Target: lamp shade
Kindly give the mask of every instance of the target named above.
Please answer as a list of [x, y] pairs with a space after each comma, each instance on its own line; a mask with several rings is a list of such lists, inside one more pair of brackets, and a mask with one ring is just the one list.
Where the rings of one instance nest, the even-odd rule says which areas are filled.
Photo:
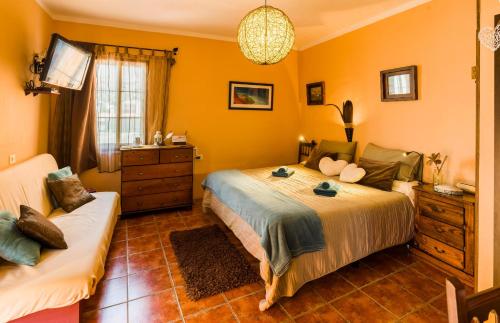
[[294, 26], [284, 12], [276, 8], [269, 6], [261, 6], [248, 13], [241, 21], [238, 30], [238, 42], [241, 51], [246, 58], [257, 64], [263, 65], [274, 64], [284, 59], [288, 54], [292, 48], [295, 38]]

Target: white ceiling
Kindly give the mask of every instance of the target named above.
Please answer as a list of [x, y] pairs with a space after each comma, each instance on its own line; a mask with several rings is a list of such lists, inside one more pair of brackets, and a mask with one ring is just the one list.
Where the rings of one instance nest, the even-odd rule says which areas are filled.
[[[264, 0], [87, 0], [83, 1], [53, 0], [36, 0], [53, 19], [67, 21], [160, 32], [235, 41], [239, 21], [249, 11], [264, 4]], [[290, 18], [295, 25], [296, 35], [295, 48], [304, 49], [422, 4], [432, 0], [268, 0], [268, 5], [282, 9]]]

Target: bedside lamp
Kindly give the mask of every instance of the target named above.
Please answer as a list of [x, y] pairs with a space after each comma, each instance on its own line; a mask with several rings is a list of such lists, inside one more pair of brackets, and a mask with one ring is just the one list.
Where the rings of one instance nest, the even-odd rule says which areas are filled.
[[325, 106], [332, 106], [336, 108], [339, 112], [341, 116], [344, 123], [345, 131], [347, 139], [348, 142], [352, 142], [353, 134], [354, 131], [353, 126], [353, 106], [352, 101], [348, 100], [343, 103], [343, 111], [341, 111], [339, 107], [335, 104], [325, 104]]

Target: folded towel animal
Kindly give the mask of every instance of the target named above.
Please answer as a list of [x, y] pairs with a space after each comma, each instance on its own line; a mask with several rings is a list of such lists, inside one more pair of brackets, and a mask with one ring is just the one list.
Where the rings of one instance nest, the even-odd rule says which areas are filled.
[[288, 177], [294, 174], [295, 171], [292, 169], [287, 168], [289, 167], [283, 166], [282, 166], [272, 172], [272, 176], [279, 177]]
[[313, 190], [316, 195], [318, 195], [330, 197], [334, 197], [337, 195], [338, 191], [340, 191], [341, 187], [340, 185], [334, 182], [330, 181], [324, 181], [326, 182], [322, 182], [316, 186]]

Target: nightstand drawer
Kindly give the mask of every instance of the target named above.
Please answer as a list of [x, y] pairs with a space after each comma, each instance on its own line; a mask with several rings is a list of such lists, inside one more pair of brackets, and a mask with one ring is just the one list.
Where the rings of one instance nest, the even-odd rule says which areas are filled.
[[160, 154], [160, 163], [173, 163], [188, 162], [192, 162], [193, 160], [193, 149], [169, 149], [167, 150], [162, 150]]
[[146, 166], [132, 166], [122, 167], [122, 181], [142, 180], [147, 179], [152, 179], [168, 177], [178, 177], [183, 176], [192, 175], [193, 171], [193, 163], [175, 163], [173, 164], [161, 164]]
[[425, 216], [419, 216], [417, 220], [417, 231], [423, 233], [435, 239], [452, 246], [463, 251], [464, 247], [464, 230], [460, 228], [446, 224], [446, 223], [434, 220]]
[[139, 181], [135, 181], [123, 182], [122, 187], [122, 196], [126, 197], [168, 192], [184, 190], [191, 190], [193, 185], [193, 180], [192, 176], [185, 176], [181, 177], [176, 177], [159, 179], [155, 179]]
[[418, 200], [418, 206], [420, 214], [458, 227], [463, 228], [464, 222], [464, 209], [460, 207], [450, 204], [445, 203], [435, 200], [420, 196]]
[[415, 240], [417, 244], [417, 248], [459, 269], [464, 270], [464, 252], [447, 245], [434, 239], [422, 234], [417, 234]]
[[192, 203], [192, 193], [191, 189], [186, 191], [181, 191], [166, 193], [154, 194], [141, 196], [129, 197], [122, 197], [122, 212], [130, 212], [156, 209], [172, 207], [183, 205], [188, 205]]
[[146, 165], [157, 164], [159, 159], [159, 150], [131, 150], [129, 151], [122, 151], [122, 166]]

